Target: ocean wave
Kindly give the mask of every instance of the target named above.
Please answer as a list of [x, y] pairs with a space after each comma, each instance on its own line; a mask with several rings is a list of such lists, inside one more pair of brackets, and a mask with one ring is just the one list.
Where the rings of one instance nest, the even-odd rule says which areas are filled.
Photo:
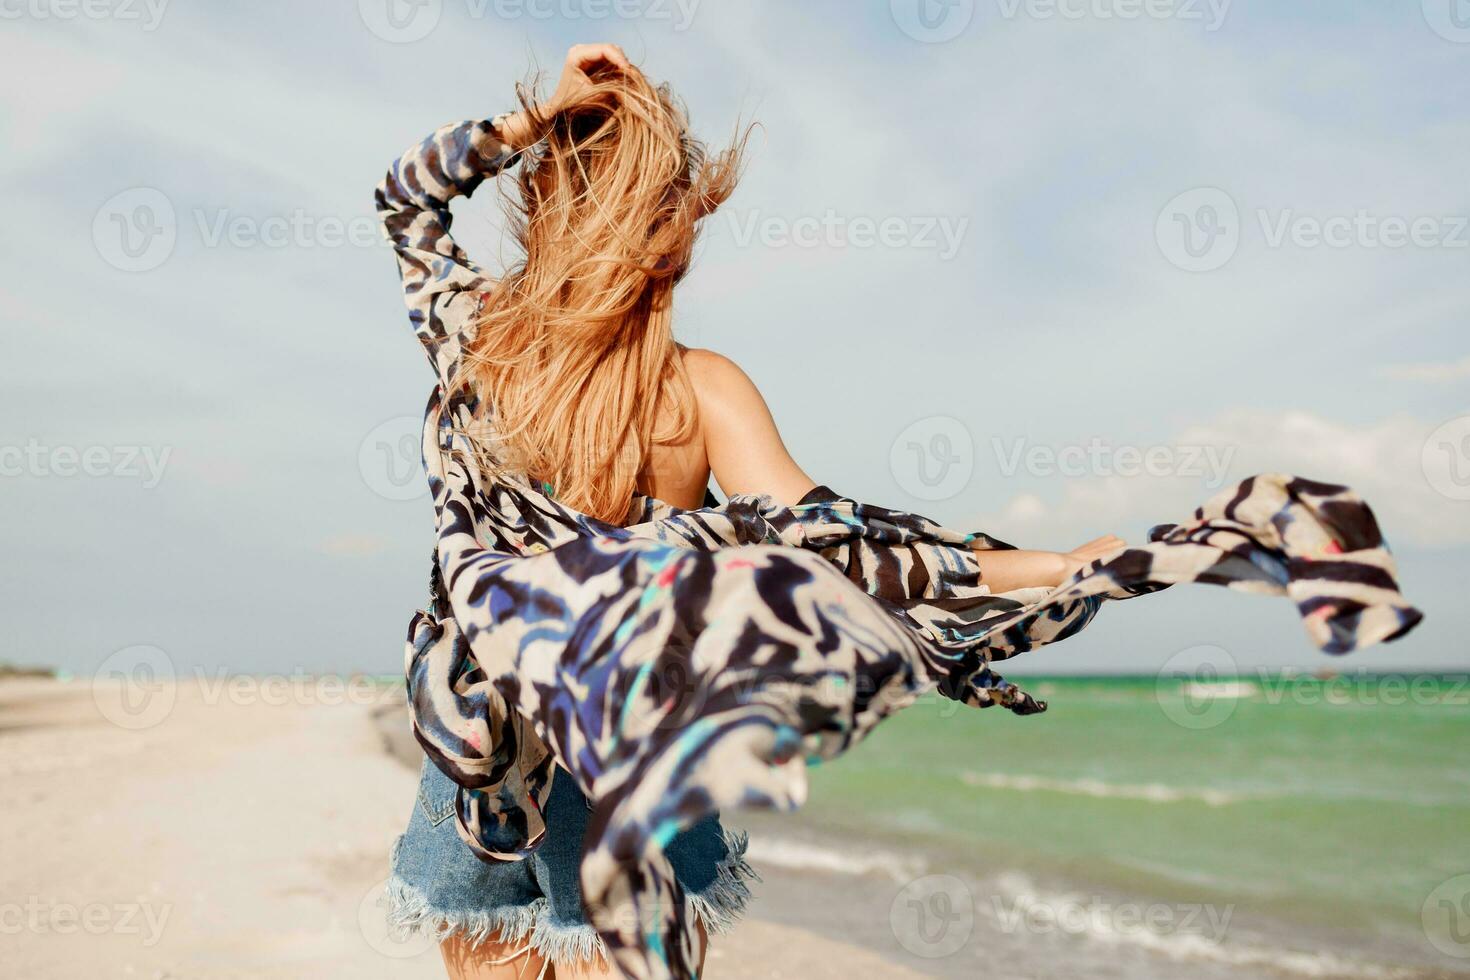
[[[1021, 872], [1006, 872], [994, 878], [990, 902], [978, 902], [977, 910], [1008, 934], [1027, 927], [1023, 923], [1065, 924], [1050, 927], [1101, 945], [1135, 947], [1177, 962], [1207, 962], [1233, 967], [1260, 967], [1271, 971], [1305, 977], [1351, 978], [1355, 980], [1408, 980], [1425, 975], [1420, 971], [1349, 960], [1327, 951], [1293, 950], [1225, 939], [1234, 906], [1168, 905], [1160, 902], [1149, 905], [1119, 901], [1110, 902], [1077, 893], [1043, 891]], [[1156, 927], [1160, 921], [1179, 924], [1174, 931]], [[1153, 913], [1149, 919], [1135, 913], [1140, 910]]]
[[960, 774], [960, 779], [968, 785], [986, 788], [1030, 792], [1040, 791], [1103, 798], [1135, 799], [1153, 803], [1201, 802], [1213, 807], [1224, 806], [1256, 798], [1243, 794], [1205, 788], [1178, 788], [1156, 783], [1144, 784], [1116, 784], [1089, 778], [1065, 780], [1026, 774], [980, 773], [966, 771]]
[[757, 865], [766, 864], [796, 871], [815, 871], [835, 874], [857, 876], [880, 874], [900, 883], [905, 883], [925, 873], [928, 863], [916, 855], [905, 855], [867, 848], [860, 852], [835, 849], [795, 840], [753, 835], [746, 856]]

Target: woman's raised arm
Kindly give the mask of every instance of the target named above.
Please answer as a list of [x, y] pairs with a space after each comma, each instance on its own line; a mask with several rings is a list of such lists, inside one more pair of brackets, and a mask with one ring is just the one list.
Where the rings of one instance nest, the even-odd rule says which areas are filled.
[[[494, 282], [466, 256], [451, 237], [450, 200], [473, 193], [480, 183], [514, 163], [519, 152], [539, 139], [537, 118], [524, 111], [499, 115], [492, 120], [469, 120], [444, 126], [404, 152], [377, 186], [375, 201], [383, 232], [396, 252], [409, 318], [441, 380], [451, 381], [458, 362], [463, 331], [478, 311], [481, 293]], [[587, 70], [605, 62], [632, 71], [621, 49], [612, 44], [576, 45], [568, 53], [555, 94], [535, 113], [543, 120], [553, 115], [588, 83]]]
[[395, 251], [410, 320], [441, 380], [450, 381], [459, 357], [461, 332], [479, 308], [479, 294], [493, 283], [464, 253], [449, 234], [452, 222], [449, 201], [472, 192], [482, 181], [513, 163], [517, 151], [502, 137], [499, 126], [506, 116], [492, 121], [465, 121], [443, 127], [406, 151], [390, 168], [376, 190], [375, 201], [383, 232]]

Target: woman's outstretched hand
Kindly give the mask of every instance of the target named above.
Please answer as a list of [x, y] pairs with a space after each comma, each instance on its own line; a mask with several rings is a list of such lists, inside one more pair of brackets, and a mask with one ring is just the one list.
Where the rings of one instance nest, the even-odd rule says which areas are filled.
[[1126, 542], [1114, 535], [1105, 535], [1088, 542], [1062, 555], [1065, 567], [1062, 577], [1057, 584], [1067, 579], [1096, 560], [1111, 558], [1126, 547]]
[[[554, 115], [575, 100], [577, 96], [592, 84], [590, 73], [601, 66], [610, 65], [626, 72], [635, 70], [620, 47], [611, 43], [576, 44], [568, 50], [557, 86], [549, 100], [539, 106], [539, 114], [544, 118]], [[515, 149], [523, 149], [539, 140], [533, 120], [522, 110], [505, 118], [501, 122], [501, 138]]]
[[1023, 588], [1044, 587], [1055, 588], [1096, 560], [1111, 558], [1126, 547], [1126, 543], [1116, 536], [1108, 535], [1093, 540], [1066, 553], [1044, 551], [976, 549], [973, 554], [981, 570], [982, 581], [996, 594]]

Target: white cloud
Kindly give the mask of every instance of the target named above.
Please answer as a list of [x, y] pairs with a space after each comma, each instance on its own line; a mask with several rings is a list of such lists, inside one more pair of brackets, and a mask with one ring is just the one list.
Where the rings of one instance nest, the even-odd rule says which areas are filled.
[[[1470, 503], [1440, 494], [1425, 475], [1425, 441], [1440, 423], [1398, 414], [1366, 426], [1352, 426], [1303, 411], [1277, 413], [1241, 408], [1179, 430], [1165, 444], [1179, 449], [1210, 448], [1231, 460], [1225, 488], [1256, 473], [1281, 472], [1353, 487], [1371, 504], [1390, 544], [1408, 544], [1431, 549], [1462, 547], [1470, 543]], [[1007, 539], [1022, 540], [1029, 534], [1083, 539], [1102, 532], [1139, 525], [1180, 520], [1220, 488], [1206, 486], [1199, 474], [1165, 475], [1102, 475], [1069, 477], [1050, 502], [1043, 503], [1034, 492], [1018, 493], [997, 513], [979, 524]], [[1439, 461], [1430, 458], [1431, 473]]]
[[1470, 355], [1455, 361], [1443, 361], [1392, 365], [1385, 367], [1384, 372], [1387, 376], [1395, 380], [1410, 382], [1443, 383], [1470, 378]]

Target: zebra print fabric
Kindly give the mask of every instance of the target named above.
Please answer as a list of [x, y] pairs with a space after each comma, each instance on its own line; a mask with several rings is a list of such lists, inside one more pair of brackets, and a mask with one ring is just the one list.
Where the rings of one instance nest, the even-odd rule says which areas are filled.
[[1147, 542], [1081, 571], [1061, 587], [992, 594], [983, 580], [975, 552], [1010, 547], [985, 535], [954, 532], [916, 515], [859, 503], [820, 488], [792, 508], [754, 495], [687, 512], [649, 498], [635, 501], [639, 521], [622, 528], [574, 512], [514, 474], [490, 480], [475, 463], [466, 431], [492, 432], [494, 422], [467, 397], [444, 398], [481, 291], [492, 284], [451, 242], [449, 202], [513, 159], [491, 123], [469, 122], [443, 128], [400, 158], [377, 190], [383, 227], [396, 249], [411, 319], [440, 378], [425, 414], [423, 453], [437, 520], [436, 599], [410, 621], [405, 665], [414, 733], [434, 762], [459, 784], [458, 821], [463, 839], [487, 861], [523, 858], [545, 833], [540, 809], [559, 763], [595, 804], [581, 871], [587, 912], [621, 973], [640, 980], [693, 976], [692, 915], [662, 852], [671, 837], [717, 809], [744, 806], [791, 809], [804, 800], [806, 763], [838, 756], [890, 715], [932, 691], [977, 707], [1000, 705], [1024, 715], [1046, 707], [992, 671], [991, 663], [1080, 632], [1109, 599], [1126, 599], [1186, 581], [1212, 584], [1294, 600], [1313, 643], [1334, 654], [1402, 636], [1421, 618], [1399, 593], [1391, 560], [1370, 509], [1347, 488], [1276, 474], [1254, 477], [1203, 505], [1189, 522], [1155, 528]]

